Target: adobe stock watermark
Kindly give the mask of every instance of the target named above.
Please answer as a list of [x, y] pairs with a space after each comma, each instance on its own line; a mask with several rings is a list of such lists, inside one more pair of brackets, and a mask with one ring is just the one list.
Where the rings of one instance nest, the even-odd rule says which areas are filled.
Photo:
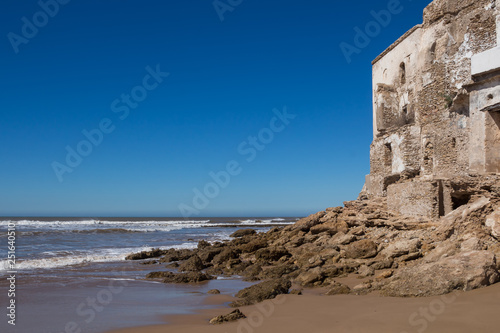
[[[89, 130], [85, 129], [81, 132], [83, 139], [74, 146], [66, 145], [66, 157], [63, 163], [56, 161], [51, 162], [51, 166], [59, 182], [63, 183], [65, 174], [71, 174], [95, 149], [103, 143], [105, 135], [111, 134], [116, 129], [115, 122], [110, 118], [102, 118], [97, 127]], [[142, 83], [132, 88], [129, 93], [123, 93], [120, 97], [113, 100], [110, 106], [112, 112], [118, 115], [120, 121], [127, 119], [130, 114], [131, 110], [135, 109], [148, 97], [148, 93], [156, 89], [171, 73], [162, 72], [159, 63], [154, 70], [150, 65], [145, 68], [147, 73], [143, 78]]]
[[234, 11], [236, 7], [240, 6], [242, 4], [243, 0], [214, 0], [212, 4], [221, 22], [225, 21], [225, 17], [224, 15], [228, 12], [232, 12]]
[[49, 22], [53, 18], [59, 13], [61, 6], [68, 4], [71, 0], [41, 0], [37, 2], [40, 9], [31, 16], [31, 19], [25, 16], [21, 18], [22, 25], [19, 34], [12, 32], [7, 33], [7, 37], [15, 53], [18, 54], [20, 51], [19, 47], [24, 44], [25, 45], [38, 35], [40, 29], [44, 28]]
[[[234, 159], [227, 162], [224, 170], [216, 172], [211, 171], [208, 175], [211, 180], [202, 187], [193, 189], [194, 196], [190, 205], [182, 203], [177, 206], [183, 217], [187, 218], [195, 215], [199, 215], [201, 211], [209, 206], [210, 202], [218, 196], [222, 190], [228, 187], [233, 177], [240, 175], [243, 171], [243, 162]], [[266, 147], [274, 141], [276, 134], [283, 132], [292, 120], [296, 118], [296, 115], [288, 113], [287, 109], [285, 106], [282, 111], [275, 109], [273, 111], [274, 116], [271, 118], [267, 127], [263, 128], [255, 135], [251, 135], [237, 146], [237, 153], [248, 163], [253, 162]]]
[[[79, 303], [75, 310], [75, 314], [77, 315], [78, 319], [73, 320], [66, 323], [61, 331], [56, 332], [58, 333], [82, 333], [88, 331], [84, 328], [89, 324], [93, 322], [98, 318], [98, 314], [102, 312], [105, 308], [107, 306], [112, 303], [117, 295], [122, 293], [129, 284], [127, 280], [118, 278], [109, 280], [108, 285], [97, 292], [94, 297], [89, 296], [83, 301]], [[119, 274], [121, 276], [126, 276], [124, 269], [123, 268]]]
[[387, 4], [387, 8], [379, 11], [371, 10], [370, 15], [374, 18], [366, 24], [363, 29], [357, 26], [353, 29], [355, 33], [352, 43], [342, 42], [339, 46], [348, 64], [352, 63], [352, 58], [354, 54], [359, 54], [370, 45], [373, 39], [380, 35], [383, 29], [388, 27], [392, 21], [392, 18], [396, 15], [401, 14], [405, 7], [402, 5], [400, 0], [389, 0]]
[[246, 319], [240, 320], [236, 332], [239, 333], [253, 333], [264, 324], [265, 320], [273, 315], [276, 309], [276, 305], [280, 305], [284, 304], [287, 300], [287, 295], [279, 295], [275, 298], [261, 303], [259, 303], [255, 306], [256, 310], [252, 311], [247, 317]]
[[413, 330], [409, 331], [403, 331], [400, 333], [424, 333], [427, 329], [431, 323], [432, 323], [441, 315], [446, 311], [447, 307], [456, 301], [458, 292], [457, 294], [443, 295], [437, 299], [432, 300], [427, 307], [422, 307], [417, 311], [411, 314], [408, 321]]
[[7, 321], [9, 325], [15, 326], [17, 318], [16, 317], [17, 308], [16, 299], [17, 280], [16, 261], [16, 250], [17, 242], [16, 224], [13, 220], [8, 222], [7, 237], [7, 266], [6, 264], [8, 286], [7, 293], [8, 300], [7, 307]]

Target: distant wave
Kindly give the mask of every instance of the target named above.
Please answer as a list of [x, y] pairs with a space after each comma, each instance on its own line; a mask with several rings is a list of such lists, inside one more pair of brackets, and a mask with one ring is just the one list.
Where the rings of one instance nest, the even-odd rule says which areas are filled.
[[[151, 250], [151, 247], [137, 247], [135, 248], [119, 248], [102, 250], [98, 252], [88, 253], [77, 253], [69, 251], [51, 251], [42, 253], [48, 257], [43, 258], [22, 260], [17, 260], [15, 270], [48, 269], [69, 266], [75, 266], [84, 265], [92, 263], [107, 262], [123, 261], [128, 254]], [[165, 250], [170, 248], [183, 249], [192, 249], [196, 247], [197, 243], [184, 243], [178, 245], [160, 248]], [[8, 264], [7, 260], [0, 260], [0, 273], [10, 270], [7, 266]]]
[[[36, 231], [21, 231], [17, 232], [17, 236], [36, 236], [64, 233], [90, 234], [97, 234], [120, 233], [134, 233], [149, 232], [146, 230], [137, 230], [117, 228], [112, 228], [108, 229], [99, 229], [77, 230], [58, 230]], [[6, 236], [8, 232], [0, 232], [0, 237]]]
[[6, 225], [10, 222], [14, 222], [16, 226], [20, 227], [24, 226], [45, 227], [50, 226], [54, 227], [75, 226], [89, 226], [108, 225], [112, 226], [121, 225], [154, 225], [167, 224], [172, 225], [193, 224], [202, 224], [209, 223], [211, 220], [175, 220], [159, 221], [155, 220], [135, 221], [113, 221], [101, 220], [61, 221], [57, 220], [53, 221], [27, 220], [11, 221], [13, 220], [3, 220], [5, 221], [0, 221], [0, 223]]
[[[57, 232], [65, 232], [89, 234], [94, 233], [121, 233], [144, 232], [167, 232], [180, 229], [201, 228], [213, 228], [238, 227], [242, 226], [247, 227], [263, 227], [288, 225], [295, 222], [281, 218], [274, 218], [272, 219], [255, 219], [224, 221], [225, 222], [206, 220], [194, 220], [150, 221], [107, 221], [95, 220], [73, 221], [49, 221], [23, 220], [15, 222], [19, 235], [39, 235]], [[1, 221], [0, 230], [0, 235], [5, 235], [7, 225], [9, 221]]]

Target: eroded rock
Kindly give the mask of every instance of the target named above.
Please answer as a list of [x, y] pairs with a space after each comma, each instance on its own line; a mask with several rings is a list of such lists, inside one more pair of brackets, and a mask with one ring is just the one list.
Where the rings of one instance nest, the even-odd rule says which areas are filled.
[[221, 315], [213, 318], [208, 322], [213, 325], [223, 324], [223, 323], [235, 321], [241, 319], [246, 318], [246, 316], [238, 309], [237, 309], [226, 315]]
[[230, 237], [236, 238], [240, 238], [245, 236], [252, 235], [256, 234], [256, 231], [253, 229], [240, 229], [242, 230], [238, 230], [230, 235]]
[[500, 276], [497, 270], [495, 255], [487, 251], [470, 251], [472, 252], [460, 253], [451, 257], [446, 257], [436, 262], [427, 263], [403, 268], [397, 271], [389, 284], [383, 288], [385, 294], [391, 296], [426, 296], [446, 294], [454, 290], [461, 290], [466, 291], [475, 289], [493, 284], [499, 281]]
[[250, 305], [258, 303], [268, 299], [272, 299], [281, 294], [287, 294], [291, 286], [291, 282], [289, 280], [281, 279], [274, 279], [276, 280], [265, 281], [239, 291], [236, 295], [240, 300], [235, 301], [230, 304], [230, 306], [235, 307]]
[[361, 240], [353, 243], [348, 246], [345, 250], [345, 254], [346, 258], [357, 259], [363, 259], [375, 257], [377, 254], [377, 246], [372, 240], [366, 239], [365, 240]]

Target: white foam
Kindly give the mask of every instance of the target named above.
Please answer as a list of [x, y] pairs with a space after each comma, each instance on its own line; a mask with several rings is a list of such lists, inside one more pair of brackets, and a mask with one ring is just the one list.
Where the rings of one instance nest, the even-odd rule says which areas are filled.
[[[135, 248], [127, 248], [105, 249], [91, 253], [73, 253], [66, 251], [48, 251], [43, 253], [46, 255], [52, 255], [49, 257], [36, 259], [20, 260], [17, 261], [14, 270], [48, 269], [68, 266], [83, 265], [91, 263], [123, 261], [128, 254], [152, 250], [152, 247], [137, 247]], [[181, 249], [191, 249], [196, 248], [197, 244], [193, 243], [184, 243], [179, 245], [166, 247], [160, 247], [160, 249], [165, 250], [172, 248]], [[0, 272], [4, 271], [13, 270], [8, 265], [8, 260], [0, 260]]]
[[260, 219], [254, 219], [242, 220], [239, 222], [243, 225], [264, 225], [262, 226], [269, 225], [288, 225], [292, 223], [293, 222], [283, 222], [287, 220], [280, 218], [276, 218], [274, 219], [268, 219], [264, 220]]
[[[29, 230], [29, 232], [41, 232], [99, 232], [100, 230], [117, 229], [121, 229], [130, 232], [166, 232], [183, 229], [194, 228], [202, 228], [208, 226], [224, 226], [221, 224], [210, 225], [210, 220], [199, 220], [201, 221], [189, 220], [155, 221], [154, 220], [142, 221], [116, 221], [94, 220], [72, 221], [49, 221], [27, 220], [14, 221], [17, 230], [22, 234], [23, 230]], [[6, 230], [9, 221], [0, 221], [0, 230]]]
[[[232, 225], [240, 225], [249, 227], [254, 226], [281, 225], [287, 225], [293, 222], [284, 222], [286, 219], [278, 218], [262, 220], [256, 219], [241, 220], [236, 223], [226, 222], [222, 222], [214, 223], [209, 220], [202, 220], [198, 221], [192, 220], [153, 221], [155, 220], [141, 221], [108, 221], [94, 220], [72, 221], [49, 221], [23, 220], [15, 222], [19, 235], [26, 236], [32, 236], [40, 234], [61, 232], [84, 233], [117, 232], [115, 233], [126, 232], [138, 232], [142, 233], [163, 232], [168, 232], [176, 230], [212, 227], [226, 227]], [[7, 225], [9, 221], [1, 221], [0, 226], [0, 230], [4, 229], [6, 231]]]
[[[132, 227], [141, 226], [141, 227], [148, 226], [159, 226], [159, 227], [176, 225], [183, 226], [196, 225], [203, 226], [210, 222], [210, 220], [202, 220], [198, 221], [192, 220], [183, 220], [161, 221], [150, 220], [146, 221], [117, 221], [95, 220], [69, 221], [49, 221], [27, 220], [22, 220], [18, 221], [13, 221], [16, 227], [23, 227], [28, 226], [36, 228], [58, 228], [79, 227], [94, 226], [92, 227], [105, 226], [128, 226]], [[5, 224], [5, 228], [10, 221], [0, 221], [2, 225]]]

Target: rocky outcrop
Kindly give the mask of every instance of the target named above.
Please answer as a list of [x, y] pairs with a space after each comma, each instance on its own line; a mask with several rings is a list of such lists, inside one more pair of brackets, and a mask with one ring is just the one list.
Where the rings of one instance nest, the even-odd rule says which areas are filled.
[[231, 303], [230, 302], [230, 306], [235, 307], [250, 305], [261, 302], [265, 300], [272, 299], [281, 294], [287, 294], [291, 286], [291, 282], [287, 280], [281, 279], [277, 279], [275, 280], [265, 281], [239, 291], [236, 295], [240, 299]]
[[351, 289], [346, 285], [341, 283], [336, 282], [334, 283], [333, 283], [329, 289], [325, 294], [325, 295], [330, 296], [332, 295], [347, 294], [351, 293]]
[[213, 325], [223, 324], [223, 323], [235, 321], [241, 319], [246, 318], [246, 316], [238, 309], [237, 309], [226, 315], [221, 315], [213, 318], [208, 322]]
[[215, 277], [204, 273], [198, 272], [181, 273], [165, 272], [152, 272], [145, 277], [148, 279], [162, 279], [162, 282], [167, 283], [197, 283], [214, 279]]
[[154, 249], [150, 251], [143, 251], [141, 252], [128, 255], [125, 259], [128, 260], [139, 260], [153, 258], [157, 258], [162, 256], [166, 254], [168, 251], [166, 251], [158, 249]]
[[[500, 209], [500, 194], [491, 191], [487, 197], [483, 193], [439, 220], [404, 216], [387, 210], [385, 199], [365, 200], [346, 202], [344, 207], [332, 208], [312, 215], [284, 228], [274, 228], [265, 233], [246, 234], [223, 243], [200, 242], [195, 250], [167, 250], [158, 261], [162, 263], [173, 261], [183, 273], [164, 271], [149, 273], [147, 278], [158, 279], [166, 283], [195, 283], [205, 281], [217, 275], [238, 275], [249, 281], [261, 282], [243, 290], [237, 295], [240, 299], [234, 302], [233, 306], [253, 304], [289, 291], [292, 282], [298, 286], [309, 287], [325, 287], [328, 295], [349, 293], [356, 294], [365, 294], [376, 290], [391, 296], [426, 296], [443, 294], [456, 290], [469, 290], [484, 287], [497, 282], [500, 278], [498, 258], [500, 254], [500, 245], [496, 231], [497, 213]], [[338, 279], [352, 274], [366, 280], [351, 288], [339, 283]], [[141, 253], [137, 257], [150, 257]]]
[[366, 239], [364, 240], [358, 241], [351, 244], [346, 248], [345, 253], [346, 258], [357, 259], [362, 259], [371, 258], [377, 255], [377, 245], [371, 240]]
[[209, 290], [207, 293], [207, 294], [216, 295], [220, 294], [221, 293], [220, 290], [216, 289], [211, 289], [213, 290]]
[[242, 229], [240, 230], [239, 230], [230, 235], [230, 237], [236, 238], [240, 238], [245, 236], [252, 235], [256, 234], [256, 231], [253, 229]]
[[193, 255], [187, 260], [181, 264], [178, 268], [179, 271], [185, 272], [194, 271], [194, 272], [204, 270], [202, 269], [206, 268], [202, 261], [198, 255]]
[[498, 208], [486, 218], [485, 225], [489, 228], [491, 229], [491, 235], [496, 238], [500, 240], [500, 208]]
[[406, 268], [399, 270], [390, 283], [382, 289], [386, 295], [393, 296], [426, 296], [447, 294], [454, 290], [460, 290], [467, 291], [496, 283], [500, 280], [500, 276], [497, 270], [495, 255], [487, 251], [473, 251], [469, 252], [461, 253], [451, 257], [446, 257], [436, 262], [426, 263]]

